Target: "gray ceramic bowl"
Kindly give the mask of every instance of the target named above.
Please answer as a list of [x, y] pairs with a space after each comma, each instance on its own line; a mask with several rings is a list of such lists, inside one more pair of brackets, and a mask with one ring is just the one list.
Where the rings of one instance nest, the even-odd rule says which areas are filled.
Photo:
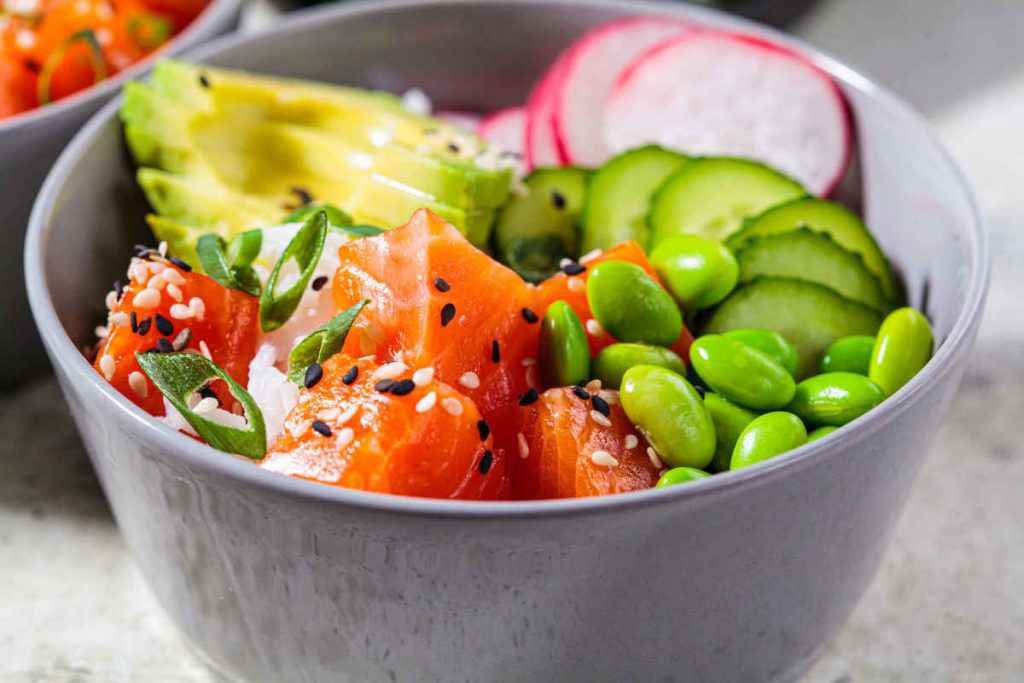
[[[46, 361], [26, 300], [21, 262], [25, 231], [34, 199], [48, 171], [69, 141], [95, 112], [118, 92], [122, 83], [145, 72], [150, 67], [148, 59], [88, 90], [49, 106], [0, 121], [0, 226], [6, 247], [0, 251], [0, 308], [4, 315], [4, 325], [0, 326], [0, 388], [9, 387], [38, 373], [46, 367]], [[176, 55], [234, 29], [237, 25], [242, 0], [211, 0], [210, 6], [160, 53], [166, 55]]]
[[[127, 543], [157, 597], [189, 641], [218, 669], [233, 679], [253, 681], [713, 681], [717, 683], [793, 681], [804, 672], [847, 617], [873, 575], [931, 441], [960, 380], [982, 312], [988, 273], [987, 245], [966, 183], [918, 115], [858, 75], [812, 50], [814, 57], [842, 83], [857, 123], [861, 177], [848, 187], [906, 280], [912, 301], [926, 306], [942, 343], [929, 366], [880, 408], [831, 436], [759, 466], [682, 487], [597, 499], [519, 503], [461, 503], [388, 497], [325, 487], [278, 476], [178, 435], [144, 415], [106, 385], [78, 353], [99, 318], [108, 284], [124, 269], [130, 243], [143, 237], [144, 203], [135, 188], [112, 105], [94, 118], [65, 152], [45, 184], [32, 217], [25, 256], [30, 300], [48, 352]], [[567, 41], [598, 22], [629, 13], [659, 12], [781, 37], [725, 16], [685, 6], [615, 1], [524, 0], [509, 2], [401, 0], [334, 6], [297, 16], [264, 34], [221, 41], [198, 54], [209, 62], [273, 73], [400, 89], [418, 84], [452, 109], [497, 106], [520, 101], [542, 68]]]

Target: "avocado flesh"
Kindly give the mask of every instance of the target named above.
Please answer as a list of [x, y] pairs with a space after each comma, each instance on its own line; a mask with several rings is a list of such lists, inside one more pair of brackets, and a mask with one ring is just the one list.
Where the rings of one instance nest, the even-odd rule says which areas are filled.
[[[308, 195], [316, 201], [336, 204], [359, 221], [389, 228], [406, 222], [415, 209], [429, 208], [454, 224], [476, 243], [485, 245], [496, 208], [506, 200], [511, 182], [511, 170], [483, 168], [472, 156], [484, 148], [482, 141], [446, 123], [410, 114], [390, 95], [296, 81], [283, 81], [168, 61], [158, 64], [149, 83], [128, 83], [121, 115], [129, 148], [140, 167], [139, 181], [160, 220], [149, 220], [157, 234], [187, 261], [194, 258], [194, 243], [203, 232], [216, 232], [228, 237], [244, 229], [276, 224]], [[201, 85], [200, 74], [211, 87]]]

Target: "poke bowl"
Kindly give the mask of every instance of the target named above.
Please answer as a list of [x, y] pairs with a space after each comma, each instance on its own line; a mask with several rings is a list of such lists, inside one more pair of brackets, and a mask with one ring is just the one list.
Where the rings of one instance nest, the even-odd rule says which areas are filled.
[[[751, 23], [695, 7], [616, 1], [399, 2], [316, 8], [255, 36], [226, 38], [193, 54], [199, 65], [170, 64], [97, 114], [59, 159], [35, 205], [24, 256], [30, 303], [58, 379], [126, 542], [158, 600], [198, 654], [228, 679], [272, 681], [798, 680], [840, 628], [873, 576], [927, 449], [960, 380], [981, 317], [988, 277], [987, 245], [968, 186], [920, 117], [890, 94], [806, 45]], [[209, 237], [192, 231], [209, 213], [163, 205], [153, 180], [196, 188], [188, 155], [146, 155], [133, 103], [162, 90], [206, 111], [219, 88], [277, 103], [309, 102], [289, 81], [271, 80], [274, 98], [233, 68], [270, 76], [402, 92], [417, 87], [445, 110], [495, 112], [538, 97], [536, 82], [572, 40], [638, 15], [744, 35], [739, 49], [766, 50], [784, 60], [799, 52], [812, 91], [824, 73], [844, 102], [833, 120], [853, 125], [829, 158], [848, 171], [813, 175], [824, 192], [861, 213], [896, 275], [892, 294], [924, 314], [935, 339], [914, 370], [836, 432], [755, 458], [741, 435], [720, 474], [651, 489], [666, 464], [710, 468], [715, 436], [680, 455], [629, 402], [630, 373], [664, 371], [693, 399], [700, 381], [731, 396], [692, 349], [708, 350], [729, 332], [686, 341], [693, 367], [676, 373], [644, 363], [621, 375], [621, 395], [580, 381], [560, 351], [518, 363], [512, 333], [491, 339], [492, 327], [464, 322], [465, 306], [481, 316], [504, 306], [525, 326], [581, 317], [622, 335], [593, 303], [529, 310], [518, 299], [545, 290], [513, 279], [535, 265], [505, 253], [499, 236], [511, 206], [532, 196], [531, 175], [503, 198], [490, 246], [512, 271], [475, 248], [473, 214], [441, 202], [400, 221], [372, 214], [398, 205], [343, 195], [357, 223], [391, 222], [386, 232], [334, 218], [312, 200], [334, 191], [329, 183], [231, 188], [231, 206], [261, 212], [263, 197], [295, 197], [299, 218], [261, 232], [257, 255], [278, 230], [291, 230], [277, 266], [314, 243], [337, 259], [325, 275], [297, 256], [300, 300], [322, 290], [341, 313], [287, 349], [294, 410], [315, 410], [278, 423], [253, 386], [231, 385], [227, 336], [191, 350], [212, 325], [235, 331], [277, 317], [276, 292], [239, 231], [203, 223]], [[637, 458], [618, 450], [568, 453], [587, 474], [584, 487], [542, 470], [517, 497], [487, 489], [502, 467], [524, 472], [577, 428], [568, 423], [512, 440], [511, 454], [495, 446], [503, 407], [535, 415], [559, 392], [566, 402], [586, 400], [587, 433], [633, 421], [623, 449], [651, 443]], [[473, 413], [498, 391], [481, 372], [461, 373], [379, 360], [370, 329], [404, 295], [431, 313], [421, 338], [443, 340], [442, 354], [485, 346], [480, 368], [515, 368], [525, 377], [485, 421]], [[659, 286], [656, 275], [639, 273], [609, 299], [591, 299], [601, 266], [623, 261], [598, 262], [585, 256], [556, 263], [557, 283], [583, 277], [586, 300], [630, 313], [636, 290]], [[352, 477], [317, 458], [326, 442], [343, 449], [370, 448], [373, 462], [412, 464], [405, 479], [375, 478], [374, 463]], [[311, 398], [323, 388], [365, 396], [364, 410], [408, 409], [385, 427]], [[195, 418], [201, 405], [228, 406], [230, 398], [204, 383], [217, 371], [238, 401], [232, 432]], [[557, 155], [572, 136], [542, 127], [525, 156]], [[403, 120], [390, 96], [330, 92], [334, 104], [349, 96]], [[296, 350], [325, 349], [335, 324], [347, 331], [323, 360], [291, 364]], [[555, 379], [539, 394], [527, 375], [550, 356]], [[680, 313], [661, 346], [676, 350], [680, 328], [709, 325]], [[220, 310], [192, 291], [228, 282]], [[454, 253], [443, 274], [425, 270], [440, 245]], [[244, 120], [236, 118], [215, 137], [219, 150], [229, 148]], [[476, 138], [442, 138], [439, 153], [461, 154]], [[197, 373], [181, 393], [162, 364]], [[125, 331], [137, 354], [112, 357], [115, 335]], [[394, 426], [430, 419], [417, 442]], [[259, 305], [245, 298], [254, 268], [263, 285]], [[94, 345], [105, 298], [109, 309], [96, 357], [81, 352]], [[812, 305], [806, 321], [790, 323], [793, 336], [819, 324]], [[455, 183], [460, 198], [481, 201], [480, 186]], [[561, 190], [543, 195], [560, 211], [573, 203]], [[132, 253], [131, 280], [107, 293]], [[885, 385], [874, 341], [870, 377]], [[323, 249], [336, 223], [347, 242]], [[793, 367], [801, 385], [825, 374]], [[779, 404], [817, 425], [791, 402], [792, 387]], [[413, 466], [435, 457], [446, 460], [428, 472]], [[468, 437], [472, 456], [454, 463]], [[749, 293], [772, 277], [741, 284]], [[628, 464], [631, 477], [607, 476]], [[271, 170], [249, 163], [265, 181]], [[645, 414], [672, 412], [668, 403]]]
[[[4, 91], [0, 104], [0, 220], [10, 247], [0, 264], [0, 280], [3, 284], [3, 306], [9, 322], [0, 333], [0, 346], [8, 359], [0, 365], [0, 386], [11, 386], [41, 372], [47, 366], [27, 304], [20, 258], [32, 203], [47, 172], [70, 139], [100, 107], [115, 95], [123, 82], [146, 71], [150, 61], [136, 51], [120, 50], [102, 70], [110, 76], [87, 88], [64, 75], [59, 68], [45, 70], [50, 74], [45, 99], [55, 100], [43, 106], [36, 106], [36, 81], [44, 70], [44, 61], [26, 56], [42, 49], [45, 41], [63, 40], [59, 31], [81, 38], [86, 32], [75, 30], [81, 22], [89, 23], [93, 14], [101, 14], [113, 28], [122, 16], [100, 9], [69, 19], [66, 27], [44, 22], [34, 15], [25, 25], [39, 27], [20, 36], [17, 17], [0, 16], [0, 63], [0, 86]], [[143, 13], [123, 21], [136, 27], [149, 20], [161, 35], [144, 38], [146, 54], [155, 49], [161, 55], [179, 54], [236, 27], [241, 4], [236, 0], [213, 0], [196, 5], [197, 15], [173, 19], [180, 29], [171, 33], [163, 14]], [[52, 50], [51, 54], [60, 54], [61, 66], [80, 56], [72, 52], [87, 41], [69, 39]], [[9, 64], [23, 59], [32, 66], [26, 70], [23, 89], [19, 77], [8, 73]], [[32, 98], [32, 108], [20, 112], [27, 102], [8, 110], [8, 99]], [[119, 29], [109, 28], [99, 36], [116, 35], [123, 39]], [[43, 7], [45, 3], [26, 3], [34, 7]], [[12, 5], [11, 12], [26, 5]], [[176, 7], [174, 1], [164, 7]], [[180, 6], [197, 4], [181, 2]], [[97, 43], [97, 49], [107, 49]]]

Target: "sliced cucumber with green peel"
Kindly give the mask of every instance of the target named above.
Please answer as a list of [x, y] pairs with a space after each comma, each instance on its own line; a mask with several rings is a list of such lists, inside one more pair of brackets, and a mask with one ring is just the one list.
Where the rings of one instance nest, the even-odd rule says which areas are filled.
[[804, 227], [827, 234], [842, 247], [861, 256], [866, 267], [878, 278], [884, 293], [890, 304], [899, 305], [901, 298], [886, 257], [863, 222], [853, 212], [834, 202], [807, 197], [773, 207], [746, 222], [742, 229], [727, 239], [727, 246], [734, 250], [738, 250], [744, 241], [754, 236], [775, 234], [792, 231]]
[[735, 329], [750, 328], [768, 329], [778, 332], [796, 347], [799, 357], [799, 362], [796, 376], [798, 380], [817, 373], [822, 356], [830, 344], [840, 337], [855, 335], [875, 335], [884, 317], [880, 312], [863, 304], [847, 299], [829, 288], [819, 284], [790, 278], [761, 277], [738, 288], [705, 319], [700, 329], [702, 334], [716, 334]]
[[769, 207], [807, 195], [806, 190], [796, 181], [765, 165], [749, 160], [726, 157], [705, 157], [690, 161], [667, 179], [654, 195], [648, 219], [651, 230], [650, 245], [651, 249], [664, 239], [681, 234], [693, 234], [721, 241], [739, 229], [745, 218], [759, 214]]
[[513, 196], [499, 214], [493, 236], [495, 253], [500, 260], [529, 282], [540, 282], [558, 270], [562, 258], [575, 258], [578, 253], [580, 216], [586, 197], [589, 172], [578, 167], [538, 168], [523, 180], [527, 193]]
[[646, 221], [652, 196], [668, 177], [684, 165], [688, 158], [678, 153], [654, 145], [650, 145], [625, 152], [609, 160], [594, 173], [583, 214], [580, 252], [585, 253], [595, 249], [607, 249], [626, 240], [634, 240], [646, 248], [650, 230]]
[[847, 298], [863, 303], [884, 313], [891, 309], [878, 278], [866, 267], [860, 254], [845, 250], [827, 234], [802, 228], [798, 230], [771, 235], [755, 236], [743, 242], [734, 252], [740, 268], [740, 283], [748, 282], [760, 276], [775, 276], [796, 278], [828, 286]]

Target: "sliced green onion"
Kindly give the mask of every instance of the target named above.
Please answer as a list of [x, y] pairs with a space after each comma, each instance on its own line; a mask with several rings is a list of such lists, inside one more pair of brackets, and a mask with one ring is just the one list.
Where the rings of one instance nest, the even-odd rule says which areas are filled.
[[334, 227], [342, 228], [353, 224], [353, 220], [350, 215], [341, 209], [334, 205], [329, 203], [314, 203], [300, 207], [284, 218], [282, 222], [286, 224], [291, 223], [303, 222], [309, 219], [313, 215], [321, 211], [326, 212], [328, 222]]
[[351, 327], [359, 313], [370, 300], [362, 300], [333, 318], [321, 327], [306, 337], [295, 346], [289, 355], [289, 379], [297, 384], [302, 385], [307, 368], [314, 363], [322, 364], [328, 359], [340, 351]]
[[[236, 382], [223, 370], [204, 356], [194, 353], [140, 353], [134, 354], [141, 369], [205, 442], [214, 448], [256, 459], [262, 458], [266, 451], [266, 434], [264, 420], [260, 409], [248, 392]], [[194, 412], [188, 405], [188, 398], [210, 381], [215, 379], [224, 379], [232, 396], [242, 404], [248, 425], [247, 429], [234, 428], [209, 420]]]
[[107, 76], [107, 66], [103, 52], [95, 33], [90, 29], [84, 29], [69, 36], [54, 51], [49, 54], [42, 67], [37, 82], [37, 97], [40, 105], [48, 104], [52, 98], [51, 88], [53, 75], [62, 62], [67, 50], [77, 42], [84, 42], [88, 48], [89, 58], [94, 71], [95, 83], [104, 80]]
[[[280, 328], [294, 313], [321, 258], [329, 225], [326, 211], [320, 210], [310, 217], [288, 244], [272, 271], [260, 298], [260, 317], [261, 327], [264, 332], [269, 332]], [[277, 283], [283, 266], [293, 258], [301, 271], [297, 281], [281, 294], [276, 293]]]
[[197, 243], [197, 252], [200, 263], [207, 275], [225, 287], [242, 291], [258, 297], [261, 292], [259, 279], [250, 264], [259, 254], [262, 242], [262, 230], [253, 230], [239, 234], [226, 247], [223, 239], [214, 233], [201, 236]]
[[152, 50], [164, 44], [169, 38], [173, 28], [171, 22], [159, 15], [146, 12], [134, 15], [127, 22], [127, 31], [134, 42], [144, 50]]

